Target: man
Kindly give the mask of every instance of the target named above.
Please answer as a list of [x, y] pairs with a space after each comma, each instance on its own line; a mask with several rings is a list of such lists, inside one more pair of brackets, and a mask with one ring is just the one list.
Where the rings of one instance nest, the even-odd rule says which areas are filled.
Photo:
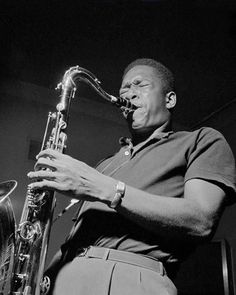
[[[231, 200], [235, 190], [235, 176], [233, 155], [222, 135], [210, 128], [204, 128], [191, 132], [173, 132], [171, 128], [171, 114], [176, 102], [176, 95], [174, 91], [174, 79], [172, 73], [162, 64], [150, 59], [138, 59], [129, 65], [125, 71], [119, 95], [131, 101], [138, 108], [126, 117], [132, 138], [121, 140], [122, 147], [118, 153], [99, 164], [96, 170], [77, 160], [52, 150], [46, 150], [39, 153], [35, 172], [29, 172], [29, 178], [35, 181], [30, 184], [31, 188], [50, 188], [69, 196], [84, 201], [74, 228], [49, 269], [48, 275], [56, 278], [52, 294], [118, 294], [176, 294], [176, 289], [170, 279], [174, 273], [175, 267], [197, 244], [210, 238], [213, 234], [225, 204]], [[48, 166], [50, 171], [40, 169]]]

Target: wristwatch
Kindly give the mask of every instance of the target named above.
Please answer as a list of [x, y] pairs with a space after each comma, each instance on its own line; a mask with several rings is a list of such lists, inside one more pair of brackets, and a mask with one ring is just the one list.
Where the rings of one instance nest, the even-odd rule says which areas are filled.
[[124, 183], [120, 181], [119, 180], [116, 186], [116, 192], [114, 197], [109, 206], [110, 208], [115, 209], [120, 203], [121, 205], [122, 199], [124, 197], [125, 191], [126, 186], [125, 183]]

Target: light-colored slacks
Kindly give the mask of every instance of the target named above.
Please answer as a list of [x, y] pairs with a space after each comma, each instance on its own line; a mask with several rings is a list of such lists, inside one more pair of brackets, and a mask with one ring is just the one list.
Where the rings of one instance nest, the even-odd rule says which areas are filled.
[[53, 295], [145, 295], [176, 295], [177, 291], [173, 283], [166, 275], [162, 275], [152, 270], [124, 263], [117, 262], [95, 258], [76, 257], [73, 261], [65, 265], [60, 271], [56, 280]]

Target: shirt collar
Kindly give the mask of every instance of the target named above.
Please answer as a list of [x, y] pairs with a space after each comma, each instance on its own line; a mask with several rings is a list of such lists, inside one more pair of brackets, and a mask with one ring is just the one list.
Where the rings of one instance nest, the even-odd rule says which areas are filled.
[[[163, 138], [168, 138], [170, 134], [172, 134], [175, 132], [173, 131], [163, 132], [157, 129], [156, 129], [146, 141], [143, 141], [146, 143], [153, 139], [155, 139], [159, 140]], [[121, 137], [119, 140], [119, 144], [123, 147], [128, 145], [132, 145], [132, 139], [128, 137]]]
[[159, 139], [157, 140], [164, 138], [168, 138], [170, 134], [174, 133], [174, 131], [163, 132], [158, 130], [157, 128], [148, 139], [148, 140], [153, 139]]

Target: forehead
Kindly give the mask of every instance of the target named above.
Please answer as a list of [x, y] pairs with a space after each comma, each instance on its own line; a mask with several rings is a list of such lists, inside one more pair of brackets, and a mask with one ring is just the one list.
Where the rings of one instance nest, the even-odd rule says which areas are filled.
[[137, 78], [144, 78], [153, 80], [157, 80], [158, 78], [156, 71], [153, 67], [145, 65], [139, 65], [135, 66], [128, 71], [123, 78], [122, 85], [133, 80]]

